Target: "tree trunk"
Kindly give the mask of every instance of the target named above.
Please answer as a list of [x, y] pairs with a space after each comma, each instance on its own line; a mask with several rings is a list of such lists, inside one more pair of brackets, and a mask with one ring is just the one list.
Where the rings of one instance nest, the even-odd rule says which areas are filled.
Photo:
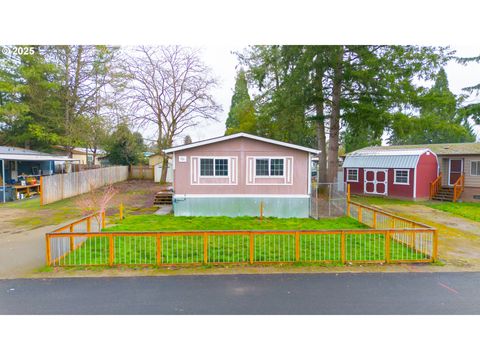
[[338, 52], [334, 68], [332, 92], [332, 111], [330, 121], [330, 131], [328, 149], [328, 160], [327, 181], [332, 183], [336, 182], [337, 177], [338, 165], [339, 134], [340, 126], [340, 109], [341, 91], [343, 71], [342, 70], [342, 63], [344, 52], [343, 46], [341, 46]]
[[317, 148], [321, 151], [318, 157], [317, 178], [319, 183], [325, 183], [327, 178], [327, 154], [326, 139], [325, 128], [324, 107], [323, 84], [323, 71], [319, 68], [316, 69], [315, 84], [316, 95], [315, 98], [315, 108], [317, 120], [317, 127], [316, 131], [317, 135]]
[[165, 154], [163, 154], [162, 163], [162, 170], [160, 182], [163, 184], [164, 183], [166, 183], [167, 174], [168, 166], [168, 156]]

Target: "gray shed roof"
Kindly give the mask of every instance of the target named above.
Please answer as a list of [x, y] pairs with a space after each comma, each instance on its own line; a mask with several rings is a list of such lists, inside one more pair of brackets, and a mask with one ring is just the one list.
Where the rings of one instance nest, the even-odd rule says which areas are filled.
[[57, 156], [50, 154], [16, 147], [0, 146], [0, 159], [9, 160], [34, 161], [72, 161], [72, 159], [64, 156]]
[[409, 149], [397, 150], [375, 149], [366, 149], [355, 151], [347, 155], [343, 164], [343, 168], [415, 168], [419, 158], [423, 154], [431, 151], [428, 149]]

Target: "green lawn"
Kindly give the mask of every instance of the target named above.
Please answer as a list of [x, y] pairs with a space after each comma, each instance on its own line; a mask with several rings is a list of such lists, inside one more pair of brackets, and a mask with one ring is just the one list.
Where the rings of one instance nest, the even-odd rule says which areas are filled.
[[266, 229], [277, 230], [342, 229], [356, 229], [367, 228], [366, 226], [349, 217], [343, 217], [332, 219], [325, 219], [317, 220], [309, 218], [265, 218], [261, 221], [255, 217], [186, 217], [169, 215], [161, 216], [149, 214], [150, 215], [143, 215], [129, 216], [120, 223], [117, 221], [115, 226], [108, 227], [107, 231], [172, 231], [195, 230], [259, 230]]
[[[336, 219], [287, 219], [267, 218], [261, 221], [257, 218], [247, 217], [232, 218], [224, 217], [183, 217], [148, 215], [130, 216], [121, 223], [104, 230], [109, 232], [146, 231], [234, 230], [302, 230], [365, 229], [365, 226], [350, 218], [344, 217]], [[114, 264], [133, 265], [155, 265], [157, 257], [156, 235], [151, 234], [139, 237], [119, 235], [114, 236]], [[161, 254], [162, 264], [175, 264], [202, 263], [204, 259], [204, 239], [202, 233], [191, 235], [170, 235], [161, 237]], [[217, 263], [232, 262], [248, 262], [250, 254], [250, 238], [248, 234], [208, 235], [208, 261]], [[327, 261], [339, 263], [341, 259], [341, 234], [300, 234], [300, 262]], [[282, 262], [295, 261], [295, 236], [291, 234], [256, 234], [254, 238], [254, 260], [260, 262]], [[380, 261], [385, 259], [385, 239], [383, 234], [347, 234], [345, 238], [346, 261]], [[60, 265], [108, 265], [109, 238], [99, 235], [79, 244], [77, 249], [62, 259]], [[396, 241], [392, 241], [390, 254], [391, 260], [425, 259], [424, 254]], [[52, 242], [52, 249], [64, 247], [69, 239], [65, 237]]]
[[394, 199], [382, 197], [352, 196], [352, 201], [364, 204], [371, 205], [422, 205], [439, 210], [443, 211], [475, 221], [480, 221], [480, 203], [466, 202], [460, 202], [454, 203], [450, 202], [428, 201], [417, 201]]
[[476, 221], [480, 221], [480, 203], [471, 203], [467, 202], [459, 203], [461, 202], [453, 203], [444, 202], [442, 203], [434, 203], [430, 202], [427, 206], [459, 216], [472, 220]]

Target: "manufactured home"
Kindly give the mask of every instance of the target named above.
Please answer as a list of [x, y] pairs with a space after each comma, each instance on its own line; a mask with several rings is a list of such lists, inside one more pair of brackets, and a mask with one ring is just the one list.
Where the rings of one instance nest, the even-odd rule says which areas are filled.
[[174, 195], [173, 200], [174, 214], [182, 216], [258, 216], [260, 207], [262, 207], [264, 216], [283, 217], [309, 217], [309, 208], [312, 155], [318, 154], [318, 150], [244, 133], [238, 133], [179, 146], [165, 150], [165, 154], [172, 154], [173, 180]]

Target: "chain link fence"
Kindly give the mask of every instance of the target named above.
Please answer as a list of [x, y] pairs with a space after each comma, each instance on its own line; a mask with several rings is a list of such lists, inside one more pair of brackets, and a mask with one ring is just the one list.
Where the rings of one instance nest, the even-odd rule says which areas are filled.
[[342, 182], [334, 183], [318, 183], [312, 180], [312, 185], [310, 201], [310, 216], [315, 219], [331, 217], [338, 217], [346, 215], [347, 203], [347, 188], [346, 184]]

